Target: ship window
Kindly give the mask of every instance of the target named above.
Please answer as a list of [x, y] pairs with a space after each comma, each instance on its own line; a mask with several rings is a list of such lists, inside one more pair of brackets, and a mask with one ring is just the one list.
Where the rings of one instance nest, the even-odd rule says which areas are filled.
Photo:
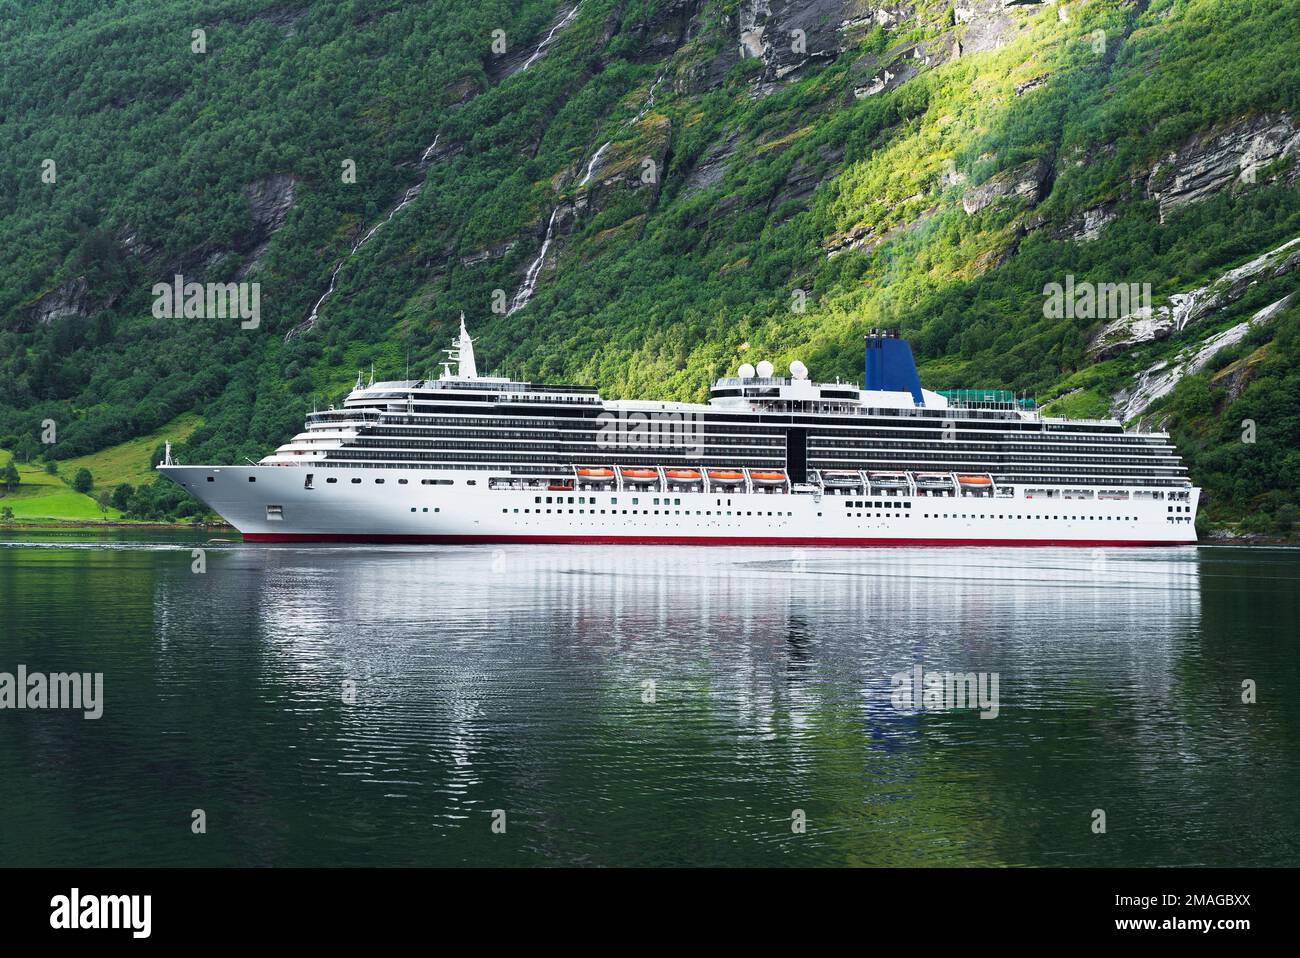
[[213, 482], [215, 481], [215, 477], [211, 476], [206, 477], [206, 482]]
[[635, 505], [634, 506], [639, 504], [639, 499], [635, 497], [632, 500], [632, 505]]
[[476, 485], [476, 480], [467, 480], [467, 485]]
[[378, 478], [374, 480], [376, 484], [384, 484], [385, 480], [382, 478]]
[[249, 476], [248, 479], [249, 483], [256, 482], [256, 477], [252, 476]]
[[328, 477], [326, 480], [327, 484], [333, 484], [337, 482], [337, 477]]
[[[408, 480], [403, 478], [398, 480], [399, 485], [400, 484], [408, 484]], [[334, 480], [329, 480], [332, 481]]]
[[362, 480], [359, 478], [353, 478], [351, 481], [352, 484], [360, 484]]
[[422, 510], [422, 512], [426, 513], [429, 511], [427, 507], [423, 507]]
[[280, 505], [266, 505], [266, 519], [273, 521], [281, 521], [283, 518], [283, 507]]

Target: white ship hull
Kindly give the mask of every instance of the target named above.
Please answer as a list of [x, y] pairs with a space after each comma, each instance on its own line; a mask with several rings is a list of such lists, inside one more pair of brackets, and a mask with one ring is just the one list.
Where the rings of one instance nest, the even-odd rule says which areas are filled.
[[489, 488], [489, 472], [433, 469], [314, 468], [310, 466], [164, 466], [158, 468], [254, 541], [431, 542], [453, 543], [518, 542], [808, 546], [983, 545], [1121, 546], [1194, 544], [1199, 489], [1188, 489], [1186, 501], [1103, 498], [1100, 490], [1079, 489], [1093, 498], [1027, 496], [1019, 487], [1008, 497], [780, 493], [514, 489]]

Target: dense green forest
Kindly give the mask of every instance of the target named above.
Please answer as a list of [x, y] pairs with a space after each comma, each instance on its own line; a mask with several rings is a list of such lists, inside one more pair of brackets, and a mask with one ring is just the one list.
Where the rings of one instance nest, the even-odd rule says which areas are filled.
[[[187, 463], [255, 460], [298, 430], [308, 408], [338, 400], [364, 368], [386, 378], [432, 369], [462, 310], [476, 338], [481, 365], [515, 376], [594, 383], [608, 396], [702, 399], [712, 378], [746, 361], [804, 359], [817, 379], [861, 379], [861, 335], [872, 326], [895, 326], [912, 339], [927, 387], [996, 386], [1036, 397], [1056, 413], [1102, 417], [1140, 372], [1243, 322], [1300, 285], [1293, 271], [1263, 273], [1250, 289], [1167, 336], [1102, 355], [1090, 348], [1101, 320], [1049, 317], [1042, 290], [1055, 281], [1149, 284], [1157, 307], [1300, 235], [1300, 196], [1295, 173], [1300, 111], [1300, 20], [1291, 4], [1238, 0], [1077, 0], [1073, 3], [813, 0], [778, 5], [741, 0], [581, 0], [443, 0], [434, 4], [388, 0], [0, 0], [0, 446], [23, 462], [76, 460], [164, 428], [183, 413], [203, 418], [175, 452]], [[1291, 300], [1141, 411], [1145, 421], [1170, 428], [1207, 496], [1206, 517], [1285, 533], [1300, 507], [1299, 307]], [[199, 282], [258, 281], [260, 322], [155, 317], [153, 285], [179, 274]], [[134, 517], [195, 516], [201, 507], [162, 481], [115, 490], [114, 508]], [[1233, 154], [1212, 152], [1244, 127], [1259, 165], [1179, 195], [1180, 183]], [[551, 224], [556, 230], [531, 301], [505, 314]], [[1271, 123], [1281, 147], [1262, 153], [1255, 130]], [[410, 188], [419, 194], [388, 219]]]

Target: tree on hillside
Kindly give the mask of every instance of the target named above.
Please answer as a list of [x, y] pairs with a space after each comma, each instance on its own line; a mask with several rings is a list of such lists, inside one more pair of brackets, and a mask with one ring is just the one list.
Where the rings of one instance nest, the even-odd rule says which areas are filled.
[[84, 494], [89, 494], [93, 487], [93, 477], [90, 471], [86, 468], [82, 468], [77, 471], [72, 484], [75, 491]]
[[12, 458], [1, 473], [0, 471], [0, 483], [3, 483], [7, 492], [13, 492], [20, 484], [20, 477]]
[[111, 495], [110, 503], [112, 507], [122, 512], [128, 511], [131, 498], [134, 493], [134, 489], [130, 484], [122, 483], [116, 486]]

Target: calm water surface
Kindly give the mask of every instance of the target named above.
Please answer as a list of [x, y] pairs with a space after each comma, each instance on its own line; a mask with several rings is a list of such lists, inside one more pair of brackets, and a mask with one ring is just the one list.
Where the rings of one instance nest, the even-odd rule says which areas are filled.
[[[663, 865], [1300, 865], [1300, 656], [1296, 655], [1300, 551], [1209, 548], [1158, 550], [773, 550], [621, 547], [272, 547], [155, 532], [87, 541], [3, 532], [0, 544], [0, 671], [103, 671], [106, 708], [97, 722], [69, 712], [0, 710], [0, 865]], [[920, 663], [926, 670], [998, 673], [1000, 713], [990, 721], [976, 712], [896, 709], [889, 678]], [[207, 573], [191, 572], [193, 546], [206, 547]], [[205, 810], [207, 834], [191, 834], [192, 810]], [[1241, 703], [1244, 679], [1258, 683], [1258, 703]], [[505, 810], [506, 834], [492, 833], [493, 809]], [[1106, 835], [1090, 830], [1096, 808], [1106, 811]], [[807, 815], [806, 834], [791, 831], [793, 809]]]

